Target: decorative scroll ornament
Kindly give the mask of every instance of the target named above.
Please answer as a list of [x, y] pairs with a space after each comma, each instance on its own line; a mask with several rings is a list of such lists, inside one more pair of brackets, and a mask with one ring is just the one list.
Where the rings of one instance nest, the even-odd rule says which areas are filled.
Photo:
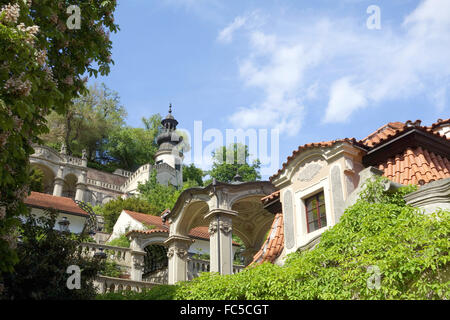
[[216, 233], [218, 228], [217, 227], [217, 223], [216, 221], [212, 221], [209, 225], [208, 231], [210, 235], [212, 235]]
[[317, 163], [310, 163], [303, 167], [299, 173], [298, 178], [298, 180], [304, 182], [311, 181], [319, 172], [323, 166], [321, 164]]
[[226, 234], [230, 233], [232, 230], [232, 224], [228, 222], [222, 221], [220, 223], [220, 230]]

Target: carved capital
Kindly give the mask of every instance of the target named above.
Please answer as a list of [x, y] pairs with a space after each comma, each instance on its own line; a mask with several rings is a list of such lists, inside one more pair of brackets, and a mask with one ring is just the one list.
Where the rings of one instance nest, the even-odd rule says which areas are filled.
[[167, 256], [169, 259], [173, 256], [175, 252], [175, 248], [171, 247], [172, 248], [169, 248], [167, 252]]
[[220, 221], [220, 225], [219, 226], [220, 230], [226, 234], [229, 234], [232, 230], [232, 223], [230, 222], [224, 221]]
[[210, 235], [212, 235], [216, 233], [218, 228], [217, 222], [216, 221], [212, 221], [209, 225], [208, 231]]

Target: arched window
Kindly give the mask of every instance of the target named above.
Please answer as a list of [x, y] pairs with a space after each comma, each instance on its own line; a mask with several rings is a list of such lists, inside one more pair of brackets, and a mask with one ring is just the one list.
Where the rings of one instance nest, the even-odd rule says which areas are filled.
[[154, 244], [148, 246], [145, 248], [146, 254], [144, 258], [144, 267], [143, 278], [157, 271], [167, 268], [168, 265], [167, 248], [162, 245]]

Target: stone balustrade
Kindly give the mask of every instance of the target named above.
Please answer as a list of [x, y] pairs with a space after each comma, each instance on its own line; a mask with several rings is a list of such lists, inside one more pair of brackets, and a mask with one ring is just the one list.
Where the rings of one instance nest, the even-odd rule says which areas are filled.
[[82, 159], [80, 158], [75, 157], [67, 155], [64, 155], [65, 161], [66, 163], [78, 166], [86, 166]]
[[131, 258], [132, 253], [132, 249], [128, 248], [119, 247], [102, 244], [92, 243], [82, 243], [81, 246], [85, 252], [91, 255], [103, 248], [109, 259], [117, 263], [117, 265], [126, 267], [131, 268], [132, 259]]
[[121, 186], [104, 182], [98, 180], [87, 178], [86, 180], [87, 184], [104, 188], [116, 191], [121, 192]]
[[153, 287], [159, 285], [156, 283], [140, 281], [136, 281], [128, 279], [116, 278], [104, 276], [98, 276], [94, 281], [94, 285], [96, 286], [99, 293], [114, 292], [119, 292], [125, 290], [130, 290], [138, 292], [142, 292], [144, 288], [145, 289], [149, 289]]
[[135, 172], [131, 174], [125, 183], [121, 186], [121, 187], [122, 192], [124, 190], [131, 184], [132, 184], [135, 179], [140, 176], [142, 172], [146, 171], [150, 171], [152, 169], [152, 165], [150, 164], [145, 164], [138, 168]]
[[[187, 279], [190, 280], [199, 276], [201, 272], [209, 272], [210, 270], [210, 260], [198, 259], [191, 257], [188, 261], [188, 270], [187, 268], [188, 275]], [[242, 271], [245, 267], [244, 265], [233, 265], [233, 273], [238, 273]]]

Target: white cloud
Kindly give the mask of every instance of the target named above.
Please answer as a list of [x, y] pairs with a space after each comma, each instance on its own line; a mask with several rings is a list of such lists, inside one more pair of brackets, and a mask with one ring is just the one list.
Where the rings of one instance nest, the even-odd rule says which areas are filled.
[[363, 92], [351, 84], [349, 78], [343, 78], [334, 82], [331, 87], [330, 94], [330, 98], [326, 112], [325, 117], [325, 122], [338, 122], [347, 121], [348, 115], [356, 110], [364, 107], [367, 105], [367, 101], [363, 94]]
[[232, 41], [233, 33], [243, 26], [246, 22], [246, 18], [244, 17], [239, 17], [238, 15], [232, 23], [223, 29], [219, 34], [217, 39], [221, 42], [226, 43], [228, 43]]
[[[450, 77], [450, 0], [427, 0], [421, 2], [403, 21], [399, 21], [398, 26], [391, 29], [387, 23], [382, 23], [382, 30], [366, 30], [359, 20], [326, 18], [314, 16], [304, 17], [296, 17], [295, 21], [285, 21], [284, 17], [274, 17], [265, 24], [252, 22], [252, 17], [246, 16], [244, 29], [233, 29], [232, 35], [248, 38], [244, 56], [239, 59], [239, 72], [243, 85], [260, 89], [262, 94], [259, 100], [248, 106], [242, 107], [228, 118], [235, 127], [269, 127], [282, 126], [280, 133], [297, 134], [308, 107], [321, 98], [327, 98], [328, 103], [324, 103], [324, 122], [345, 122], [350, 118], [353, 112], [359, 109], [373, 107], [384, 101], [409, 98], [421, 95], [428, 97], [430, 102], [439, 110], [444, 110]], [[282, 28], [273, 22], [282, 20], [286, 23]]]

